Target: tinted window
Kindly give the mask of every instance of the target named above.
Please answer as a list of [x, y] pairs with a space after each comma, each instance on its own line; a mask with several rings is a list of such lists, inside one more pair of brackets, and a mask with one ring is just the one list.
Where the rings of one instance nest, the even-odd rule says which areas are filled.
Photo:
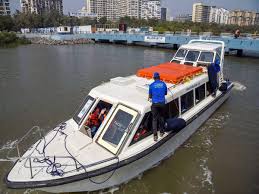
[[119, 110], [116, 114], [105, 133], [102, 139], [110, 143], [115, 147], [119, 144], [121, 139], [125, 133], [129, 126], [133, 118], [133, 115], [130, 114], [121, 110]]
[[204, 98], [205, 100], [205, 84], [195, 89], [195, 98], [196, 104], [197, 104], [203, 100]]
[[186, 112], [194, 106], [193, 91], [193, 90], [189, 92], [182, 96], [181, 97], [181, 112], [184, 113]]
[[165, 116], [166, 119], [170, 118], [174, 118], [179, 116], [179, 103], [178, 99], [176, 99], [172, 101], [166, 105]]
[[212, 52], [201, 52], [201, 54], [199, 58], [199, 61], [205, 62], [212, 63], [214, 58], [214, 53]]
[[146, 113], [139, 127], [134, 136], [130, 145], [132, 145], [138, 142], [151, 135], [152, 133], [152, 116], [151, 112], [147, 113]]
[[184, 58], [187, 52], [187, 50], [183, 49], [179, 49], [176, 54], [175, 57], [178, 58]]
[[80, 124], [87, 114], [91, 108], [94, 103], [95, 99], [93, 97], [89, 96], [87, 96], [85, 100], [84, 101], [84, 102], [76, 113], [74, 117], [72, 118], [79, 124]]
[[197, 51], [189, 51], [185, 59], [185, 61], [191, 61], [196, 62], [199, 56], [199, 53], [201, 52]]

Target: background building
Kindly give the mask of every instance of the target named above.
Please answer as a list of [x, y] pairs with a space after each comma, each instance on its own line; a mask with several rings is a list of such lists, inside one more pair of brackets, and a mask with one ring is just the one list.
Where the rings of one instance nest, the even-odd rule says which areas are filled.
[[161, 8], [161, 20], [164, 21], [168, 21], [168, 9], [166, 8]]
[[195, 22], [202, 22], [207, 23], [209, 22], [210, 12], [211, 6], [205, 5], [201, 3], [194, 3], [193, 6], [192, 21]]
[[181, 22], [185, 22], [192, 21], [192, 15], [190, 14], [181, 14], [177, 16], [176, 16], [174, 20], [174, 21]]
[[160, 0], [142, 0], [141, 11], [141, 18], [144, 19], [161, 19], [161, 4]]
[[238, 10], [233, 10], [235, 11], [231, 11], [229, 15], [228, 24], [238, 25], [241, 26], [258, 25], [259, 25], [259, 13], [254, 12], [250, 11]]
[[[134, 18], [141, 18], [145, 19], [152, 18], [160, 19], [161, 17], [161, 5], [160, 0], [86, 0], [86, 12], [88, 12], [92, 14], [96, 14], [98, 20], [103, 17], [106, 17], [108, 21], [109, 20], [114, 21], [119, 20], [119, 18], [127, 16]], [[166, 8], [163, 10], [164, 12], [166, 18]]]
[[0, 15], [11, 15], [10, 4], [9, 0], [0, 0]]
[[209, 21], [211, 23], [223, 24], [227, 24], [228, 23], [229, 13], [231, 13], [227, 10], [223, 8], [218, 8], [214, 6], [212, 6], [210, 10], [210, 14]]
[[82, 9], [77, 12], [69, 12], [68, 15], [71, 16], [81, 18], [86, 17], [93, 18], [97, 18], [97, 15], [90, 12], [88, 11], [86, 7], [83, 7]]
[[61, 14], [63, 14], [63, 4], [62, 0], [21, 0], [21, 4], [22, 12], [25, 13], [30, 13], [41, 14], [48, 13], [52, 11], [56, 11]]

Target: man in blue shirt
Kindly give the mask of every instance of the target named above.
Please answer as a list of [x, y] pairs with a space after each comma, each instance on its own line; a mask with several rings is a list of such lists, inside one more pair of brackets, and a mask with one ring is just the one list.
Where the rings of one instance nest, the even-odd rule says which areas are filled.
[[155, 81], [149, 86], [149, 100], [152, 99], [152, 104], [151, 108], [153, 119], [152, 124], [153, 128], [154, 140], [156, 141], [158, 140], [157, 129], [158, 128], [159, 128], [161, 138], [164, 134], [164, 110], [165, 104], [166, 102], [165, 97], [167, 94], [167, 88], [166, 84], [162, 81], [161, 82], [159, 73], [155, 72], [153, 77]]

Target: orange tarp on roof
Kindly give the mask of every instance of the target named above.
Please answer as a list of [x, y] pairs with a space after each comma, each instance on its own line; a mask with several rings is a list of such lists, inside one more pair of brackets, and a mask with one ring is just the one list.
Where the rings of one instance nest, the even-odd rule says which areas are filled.
[[152, 79], [155, 72], [158, 72], [160, 75], [160, 79], [166, 82], [170, 83], [177, 84], [187, 79], [188, 78], [192, 78], [192, 77], [202, 73], [203, 71], [202, 67], [194, 67], [192, 66], [167, 62], [169, 63], [166, 63], [151, 67], [138, 70], [137, 75], [137, 76], [146, 78], [151, 79]]

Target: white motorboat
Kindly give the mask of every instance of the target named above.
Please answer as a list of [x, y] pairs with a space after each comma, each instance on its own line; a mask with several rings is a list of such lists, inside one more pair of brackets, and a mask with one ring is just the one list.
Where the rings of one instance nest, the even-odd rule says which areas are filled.
[[[16, 162], [6, 177], [5, 182], [9, 188], [17, 189], [32, 188], [54, 193], [89, 191], [99, 190], [119, 185], [136, 177], [170, 155], [194, 133], [217, 109], [229, 97], [233, 84], [223, 79], [224, 48], [224, 42], [218, 41], [194, 40], [180, 47], [171, 62], [148, 68], [139, 70], [137, 74], [127, 77], [117, 77], [91, 90], [73, 118], [57, 126], [28, 149]], [[148, 100], [148, 87], [153, 82], [152, 78], [153, 71], [158, 71], [167, 85], [169, 93], [166, 97], [166, 107], [167, 131], [163, 137], [159, 137], [158, 141], [154, 141], [152, 130], [151, 104]], [[219, 61], [220, 71], [212, 76], [208, 71], [210, 66]], [[184, 121], [184, 125], [172, 127], [179, 120]], [[217, 85], [211, 89], [216, 81]]]

